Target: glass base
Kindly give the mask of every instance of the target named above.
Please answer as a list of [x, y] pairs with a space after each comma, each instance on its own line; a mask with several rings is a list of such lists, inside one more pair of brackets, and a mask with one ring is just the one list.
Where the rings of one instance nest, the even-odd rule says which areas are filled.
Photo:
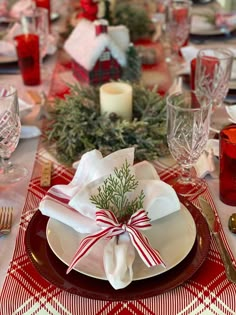
[[7, 172], [0, 174], [0, 185], [5, 185], [14, 183], [18, 182], [23, 179], [28, 175], [28, 170], [20, 165], [14, 164], [9, 168]]
[[168, 184], [170, 184], [176, 192], [178, 194], [182, 196], [189, 197], [200, 195], [202, 193], [207, 189], [207, 185], [206, 185], [205, 181], [202, 180], [198, 178], [191, 178], [191, 181], [184, 181], [180, 178], [175, 178], [168, 181]]

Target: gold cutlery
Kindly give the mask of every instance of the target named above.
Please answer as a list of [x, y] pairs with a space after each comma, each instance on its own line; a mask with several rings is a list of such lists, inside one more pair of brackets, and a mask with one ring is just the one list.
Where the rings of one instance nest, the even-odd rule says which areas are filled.
[[11, 230], [12, 223], [13, 211], [13, 207], [1, 207], [0, 210], [0, 236], [9, 234]]
[[212, 235], [215, 238], [220, 254], [225, 267], [226, 273], [228, 280], [234, 283], [236, 283], [236, 269], [233, 264], [230, 256], [226, 248], [225, 247], [219, 232], [219, 224], [215, 215], [214, 211], [211, 206], [204, 198], [200, 197], [198, 198], [202, 211], [202, 213], [205, 218], [207, 222]]

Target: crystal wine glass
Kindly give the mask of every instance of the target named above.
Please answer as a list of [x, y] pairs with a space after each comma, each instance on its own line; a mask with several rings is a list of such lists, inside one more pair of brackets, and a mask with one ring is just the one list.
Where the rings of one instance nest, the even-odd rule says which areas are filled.
[[11, 155], [15, 150], [18, 144], [20, 135], [21, 123], [20, 124], [19, 110], [17, 92], [14, 86], [8, 85], [0, 85], [0, 184], [3, 185], [16, 182], [20, 180], [25, 177], [28, 173], [27, 169], [23, 168], [16, 164], [12, 164], [10, 160]]
[[188, 0], [172, 0], [168, 6], [167, 15], [166, 30], [166, 34], [169, 39], [170, 46], [171, 50], [171, 55], [166, 58], [166, 61], [173, 65], [175, 65], [181, 61], [179, 54], [180, 49], [187, 40], [189, 35], [190, 30], [191, 14], [190, 15], [191, 2]]
[[192, 105], [192, 95], [193, 91], [185, 91], [171, 94], [167, 98], [167, 139], [170, 152], [175, 160], [177, 161], [181, 169], [181, 174], [170, 183], [179, 195], [190, 196], [203, 191], [206, 189], [205, 182], [196, 177], [192, 169], [195, 163], [197, 162], [205, 147], [208, 139], [210, 122], [210, 117], [212, 105], [211, 100], [205, 95], [198, 96], [199, 103], [197, 108], [196, 104]]
[[233, 61], [234, 57], [232, 52], [230, 50], [223, 48], [207, 48], [199, 50], [196, 61], [195, 80], [195, 89], [197, 93], [205, 94], [210, 96], [213, 101], [213, 107], [214, 109], [222, 104], [225, 97], [228, 91], [229, 82], [231, 74]]

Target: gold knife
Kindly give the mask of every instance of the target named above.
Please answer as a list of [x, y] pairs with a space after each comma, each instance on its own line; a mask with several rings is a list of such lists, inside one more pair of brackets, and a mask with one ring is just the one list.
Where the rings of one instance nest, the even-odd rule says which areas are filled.
[[233, 264], [229, 254], [225, 247], [219, 232], [219, 224], [215, 215], [214, 211], [211, 206], [203, 197], [199, 197], [199, 201], [202, 211], [202, 213], [205, 218], [207, 222], [212, 235], [213, 235], [217, 243], [218, 248], [223, 262], [225, 267], [227, 279], [236, 284], [236, 269]]

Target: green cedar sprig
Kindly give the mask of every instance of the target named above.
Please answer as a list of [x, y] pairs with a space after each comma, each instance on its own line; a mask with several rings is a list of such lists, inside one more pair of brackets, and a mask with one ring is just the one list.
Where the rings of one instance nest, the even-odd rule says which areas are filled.
[[98, 194], [90, 197], [91, 202], [99, 209], [104, 209], [111, 210], [116, 216], [119, 222], [126, 222], [130, 217], [134, 213], [139, 209], [143, 208], [143, 202], [145, 197], [143, 189], [137, 197], [130, 201], [127, 194], [135, 190], [138, 186], [138, 182], [135, 177], [131, 172], [127, 160], [120, 169], [116, 168], [114, 170], [114, 175], [110, 174], [104, 181], [103, 185], [98, 187]]

